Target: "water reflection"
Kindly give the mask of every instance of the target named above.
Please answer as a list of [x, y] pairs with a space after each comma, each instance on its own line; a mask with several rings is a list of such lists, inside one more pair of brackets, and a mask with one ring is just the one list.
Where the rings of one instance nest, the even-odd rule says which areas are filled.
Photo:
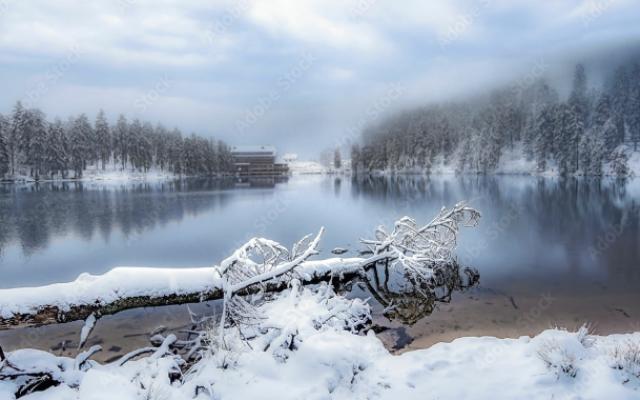
[[252, 236], [263, 236], [288, 244], [324, 225], [327, 233], [323, 241], [324, 257], [335, 247], [344, 247], [351, 251], [345, 256], [358, 256], [358, 238], [370, 238], [378, 224], [389, 226], [405, 214], [423, 221], [435, 215], [440, 208], [466, 199], [484, 215], [479, 227], [462, 232], [457, 253], [461, 264], [477, 267], [482, 273], [484, 284], [519, 286], [524, 290], [543, 285], [577, 286], [575, 280], [596, 281], [609, 288], [640, 283], [640, 180], [628, 181], [518, 177], [410, 177], [329, 177], [296, 177], [290, 180], [187, 180], [153, 183], [108, 184], [75, 182], [15, 185], [0, 185], [0, 268], [4, 272], [1, 287], [30, 285], [73, 279], [81, 272], [100, 273], [119, 265], [184, 266], [204, 266], [219, 261]]
[[[345, 257], [358, 256], [358, 238], [371, 238], [378, 224], [390, 225], [405, 214], [426, 222], [443, 207], [465, 199], [484, 214], [479, 227], [461, 232], [457, 253], [460, 264], [477, 268], [482, 276], [479, 284], [462, 293], [454, 286], [443, 285], [437, 297], [452, 302], [439, 302], [425, 295], [420, 283], [409, 283], [379, 270], [366, 281], [360, 295], [373, 298], [375, 324], [385, 327], [394, 349], [408, 345], [421, 347], [462, 336], [494, 335], [508, 337], [534, 334], [551, 326], [576, 327], [587, 321], [596, 323], [600, 334], [637, 330], [640, 307], [640, 181], [565, 179], [503, 176], [491, 177], [355, 177], [295, 177], [287, 181], [186, 180], [173, 182], [124, 184], [74, 183], [0, 186], [0, 272], [0, 287], [24, 286], [71, 280], [83, 272], [102, 273], [118, 265], [183, 266], [206, 266], [219, 261], [252, 236], [264, 236], [288, 245], [324, 225], [326, 232], [319, 257], [332, 257], [331, 250], [339, 246], [349, 250]], [[128, 341], [121, 335], [140, 331], [139, 317], [148, 317], [150, 330], [158, 324], [148, 309], [113, 319], [127, 325], [126, 329], [102, 321], [106, 338], [116, 334], [118, 346]], [[0, 338], [11, 349], [10, 333], [3, 333]], [[553, 298], [545, 308], [540, 307], [541, 299]], [[76, 338], [79, 326], [67, 329]]]
[[196, 215], [214, 209], [227, 207], [231, 196], [229, 190], [237, 188], [275, 188], [276, 184], [287, 181], [280, 178], [261, 178], [257, 179], [193, 179], [154, 183], [129, 183], [118, 185], [104, 185], [80, 182], [66, 182], [14, 185], [8, 184], [0, 185], [0, 256], [7, 245], [16, 241], [26, 256], [47, 248], [52, 237], [72, 233], [86, 240], [90, 240], [96, 235], [100, 235], [107, 243], [114, 229], [120, 230], [127, 240], [173, 221], [180, 221], [189, 215]]
[[367, 292], [382, 308], [382, 314], [391, 321], [396, 320], [405, 325], [412, 325], [432, 313], [437, 302], [449, 302], [454, 291], [460, 291], [472, 287], [478, 283], [479, 277], [477, 270], [467, 267], [460, 269], [458, 265], [453, 265], [445, 271], [440, 269], [438, 274], [429, 280], [417, 280], [399, 271], [390, 270], [387, 266], [380, 264], [368, 271], [362, 280], [366, 286]]
[[480, 229], [463, 234], [459, 252], [461, 260], [479, 267], [480, 271], [495, 270], [496, 266], [513, 268], [519, 265], [546, 271], [553, 268], [570, 273], [581, 273], [598, 269], [636, 282], [640, 280], [640, 188], [638, 181], [512, 177], [498, 177], [422, 178], [399, 176], [395, 177], [354, 177], [350, 195], [354, 198], [375, 198], [393, 208], [413, 210], [437, 201], [444, 205], [466, 198], [484, 214]]

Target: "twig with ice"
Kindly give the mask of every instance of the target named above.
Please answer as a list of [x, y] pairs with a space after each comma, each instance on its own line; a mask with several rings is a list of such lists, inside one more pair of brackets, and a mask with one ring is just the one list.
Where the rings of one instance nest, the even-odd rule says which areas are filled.
[[96, 314], [92, 313], [86, 320], [81, 330], [80, 340], [79, 342], [78, 349], [82, 349], [86, 343], [91, 333], [95, 327], [97, 321]]

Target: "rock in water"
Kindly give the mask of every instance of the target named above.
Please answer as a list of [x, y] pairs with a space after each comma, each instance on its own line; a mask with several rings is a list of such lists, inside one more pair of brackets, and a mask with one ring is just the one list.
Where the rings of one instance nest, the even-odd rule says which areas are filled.
[[348, 249], [343, 248], [339, 247], [335, 247], [331, 252], [334, 254], [338, 254], [337, 255], [346, 253], [347, 251], [348, 253]]

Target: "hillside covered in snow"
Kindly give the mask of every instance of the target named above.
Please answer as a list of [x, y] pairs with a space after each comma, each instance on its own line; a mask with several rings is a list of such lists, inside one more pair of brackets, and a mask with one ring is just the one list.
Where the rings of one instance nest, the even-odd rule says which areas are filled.
[[628, 176], [640, 173], [640, 62], [635, 58], [611, 68], [612, 72], [604, 78], [604, 85], [596, 86], [590, 83], [588, 69], [581, 64], [576, 65], [571, 82], [564, 83], [572, 89], [566, 98], [544, 78], [544, 67], [510, 86], [470, 100], [426, 106], [397, 114], [365, 129], [361, 143], [353, 146], [351, 153], [353, 169], [357, 172], [441, 173], [483, 173], [534, 174], [568, 176], [580, 175], [595, 176]]

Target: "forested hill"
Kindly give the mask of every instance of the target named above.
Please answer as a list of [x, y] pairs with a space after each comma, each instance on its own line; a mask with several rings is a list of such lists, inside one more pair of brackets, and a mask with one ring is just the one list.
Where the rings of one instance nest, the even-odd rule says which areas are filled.
[[224, 142], [192, 135], [184, 137], [178, 129], [171, 130], [135, 119], [130, 122], [122, 115], [115, 124], [109, 124], [103, 111], [99, 112], [94, 122], [83, 114], [64, 122], [58, 119], [50, 123], [42, 111], [35, 109], [25, 109], [19, 101], [8, 116], [0, 116], [0, 180], [4, 178], [12, 179], [27, 176], [34, 179], [67, 178], [80, 178], [88, 167], [102, 169], [109, 168], [122, 171], [137, 171], [146, 172], [153, 168], [177, 174], [207, 176], [223, 173], [231, 170], [230, 150]]
[[600, 89], [589, 86], [588, 73], [580, 63], [575, 68], [570, 96], [561, 100], [557, 90], [544, 79], [539, 79], [529, 85], [518, 85], [494, 91], [488, 95], [486, 101], [473, 101], [430, 106], [398, 114], [364, 130], [361, 144], [352, 147], [352, 166], [357, 172], [380, 171], [413, 172], [430, 172], [443, 169], [460, 173], [522, 172], [567, 175], [628, 175], [637, 158], [640, 146], [640, 60], [620, 65]]

